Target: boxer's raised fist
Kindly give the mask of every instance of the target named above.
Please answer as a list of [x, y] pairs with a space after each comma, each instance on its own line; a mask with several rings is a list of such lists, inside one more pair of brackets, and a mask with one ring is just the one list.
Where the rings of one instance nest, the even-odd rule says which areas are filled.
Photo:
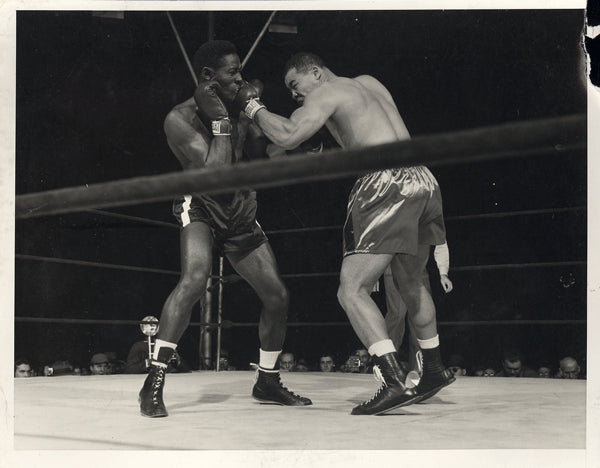
[[214, 135], [229, 135], [231, 131], [231, 125], [229, 121], [227, 108], [219, 96], [221, 87], [217, 81], [212, 80], [210, 81], [201, 82], [195, 90], [194, 97], [197, 107], [197, 113], [203, 123], [211, 128]]
[[257, 111], [266, 107], [259, 99], [263, 89], [262, 81], [256, 80], [252, 80], [252, 82], [244, 82], [234, 100], [234, 105], [246, 114], [248, 118], [253, 119]]

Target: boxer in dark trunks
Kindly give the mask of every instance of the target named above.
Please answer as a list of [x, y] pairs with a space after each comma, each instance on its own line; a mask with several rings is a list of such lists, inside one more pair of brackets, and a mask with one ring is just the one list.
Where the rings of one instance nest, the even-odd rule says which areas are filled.
[[[428, 398], [453, 381], [453, 374], [443, 365], [440, 353], [434, 302], [423, 281], [430, 246], [445, 243], [441, 193], [437, 182], [428, 169], [421, 165], [380, 171], [365, 175], [356, 182], [348, 203], [348, 214], [344, 230], [344, 257], [341, 270], [338, 298], [358, 336], [373, 357], [382, 385], [374, 397], [353, 409], [352, 414], [378, 414]], [[342, 148], [366, 147], [411, 138], [388, 90], [372, 76], [364, 75], [352, 79], [335, 75], [315, 54], [301, 53], [293, 56], [285, 65], [285, 83], [300, 106], [288, 119], [269, 112], [259, 98], [258, 93], [249, 86], [243, 86], [235, 100], [274, 144], [286, 149], [295, 147], [325, 125]], [[423, 354], [423, 375], [417, 386], [411, 389], [405, 387], [405, 375], [398, 363], [396, 350], [387, 332], [384, 317], [370, 296], [373, 286], [390, 265]]]
[[[262, 402], [291, 406], [303, 406], [312, 404], [310, 400], [294, 394], [281, 384], [277, 362], [285, 338], [288, 301], [288, 294], [279, 274], [275, 258], [265, 235], [256, 220], [256, 196], [254, 190], [238, 190], [232, 193], [216, 195], [187, 195], [174, 201], [173, 212], [182, 227], [180, 234], [181, 252], [181, 278], [165, 302], [160, 319], [160, 329], [150, 363], [150, 369], [139, 396], [141, 414], [148, 417], [163, 417], [168, 415], [162, 398], [166, 367], [172, 358], [178, 342], [189, 323], [193, 305], [204, 301], [207, 283], [211, 271], [213, 245], [220, 247], [236, 271], [253, 287], [263, 304], [259, 324], [260, 347], [257, 380], [252, 391], [253, 397]], [[264, 152], [267, 143], [260, 131], [232, 102], [244, 83], [240, 72], [241, 66], [235, 46], [228, 41], [209, 41], [201, 46], [194, 56], [193, 64], [199, 83], [193, 97], [178, 105], [167, 115], [164, 126], [168, 144], [184, 169], [234, 164], [245, 155], [252, 157]]]

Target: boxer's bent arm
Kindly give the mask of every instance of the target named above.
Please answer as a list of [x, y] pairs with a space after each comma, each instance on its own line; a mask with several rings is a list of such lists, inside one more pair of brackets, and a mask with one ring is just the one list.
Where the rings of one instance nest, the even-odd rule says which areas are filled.
[[187, 164], [184, 164], [184, 169], [198, 168], [210, 166], [216, 166], [230, 164], [232, 160], [233, 151], [230, 136], [221, 136], [213, 137], [210, 142], [189, 123], [178, 112], [171, 112], [165, 120], [164, 129], [170, 146], [180, 161], [182, 156], [187, 160]]
[[324, 98], [323, 93], [314, 92], [314, 94], [308, 95], [305, 100], [304, 105], [293, 112], [289, 119], [283, 117], [272, 113], [265, 109], [260, 109], [255, 115], [254, 120], [273, 143], [285, 149], [291, 150], [295, 148], [312, 136], [322, 127], [335, 110], [335, 102], [331, 99]]

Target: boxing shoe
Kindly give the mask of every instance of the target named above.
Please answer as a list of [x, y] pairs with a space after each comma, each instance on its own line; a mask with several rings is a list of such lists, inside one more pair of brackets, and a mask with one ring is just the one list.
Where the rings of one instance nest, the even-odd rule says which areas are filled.
[[138, 401], [140, 405], [140, 411], [143, 416], [155, 418], [156, 417], [167, 417], [168, 413], [163, 401], [163, 391], [165, 380], [165, 376], [167, 365], [157, 361], [151, 360], [149, 371], [143, 386], [139, 393]]
[[421, 377], [419, 373], [415, 370], [411, 370], [407, 375], [405, 382], [405, 386], [408, 388], [415, 388], [419, 383]]
[[255, 384], [252, 391], [253, 398], [261, 402], [281, 405], [286, 406], [303, 406], [312, 405], [312, 400], [295, 394], [282, 385], [278, 368], [272, 370], [259, 367], [256, 372]]
[[456, 379], [452, 372], [449, 369], [445, 368], [434, 372], [425, 370], [418, 384], [413, 390], [421, 397], [419, 401], [421, 402], [430, 398], [439, 392], [444, 387], [453, 383]]
[[351, 413], [353, 415], [378, 415], [399, 407], [410, 405], [419, 401], [421, 397], [412, 389], [406, 388], [404, 384], [406, 376], [398, 364], [395, 353], [388, 353], [384, 355], [374, 357], [375, 365], [373, 369], [375, 378], [381, 382], [381, 386], [375, 395], [369, 400], [362, 403], [354, 408]]

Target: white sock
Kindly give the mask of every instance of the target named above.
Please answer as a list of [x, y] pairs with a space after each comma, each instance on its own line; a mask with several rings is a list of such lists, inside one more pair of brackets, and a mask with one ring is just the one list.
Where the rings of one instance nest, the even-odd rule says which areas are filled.
[[431, 349], [435, 348], [439, 346], [439, 334], [434, 337], [429, 339], [423, 340], [417, 339], [419, 346], [423, 349]]
[[157, 360], [158, 358], [158, 354], [161, 347], [166, 347], [175, 350], [177, 346], [177, 344], [157, 339], [155, 342], [154, 348], [152, 354], [152, 359]]
[[371, 345], [368, 349], [369, 355], [383, 356], [381, 355], [387, 354], [391, 352], [396, 352], [396, 350], [391, 339], [385, 339], [387, 340], [382, 340]]
[[266, 351], [259, 349], [260, 358], [259, 359], [259, 366], [265, 369], [274, 369], [281, 351], [282, 350], [276, 351]]

